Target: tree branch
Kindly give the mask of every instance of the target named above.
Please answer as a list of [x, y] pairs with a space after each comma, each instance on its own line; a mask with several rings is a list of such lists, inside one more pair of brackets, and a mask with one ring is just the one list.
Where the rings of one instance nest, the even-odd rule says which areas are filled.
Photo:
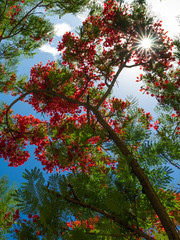
[[29, 12], [28, 11], [26, 15], [25, 13], [25, 16], [21, 18], [18, 22], [12, 29], [9, 34], [8, 38], [11, 37], [11, 33], [19, 26], [17, 25], [20, 25], [23, 20], [28, 17], [28, 15], [40, 5], [43, 1], [44, 0], [42, 0], [34, 6]]
[[74, 199], [78, 200], [79, 201], [80, 201], [79, 198], [78, 198], [76, 193], [72, 185], [70, 184], [72, 183], [68, 183], [68, 187], [69, 186], [74, 197]]
[[164, 155], [166, 154], [161, 153], [162, 156], [171, 164], [177, 168], [180, 169], [180, 166], [179, 168], [178, 164], [173, 163], [169, 158]]
[[139, 66], [144, 65], [142, 62], [141, 64], [136, 64], [130, 65], [126, 65], [123, 67], [130, 68], [131, 68]]
[[81, 201], [78, 201], [78, 200], [67, 197], [64, 197], [65, 200], [72, 203], [79, 205], [85, 208], [91, 209], [91, 210], [101, 214], [106, 217], [120, 225], [132, 232], [137, 234], [142, 237], [143, 237], [148, 240], [152, 240], [153, 238], [149, 236], [140, 230], [138, 229], [136, 229], [125, 223], [120, 220], [120, 219], [113, 215], [101, 209], [94, 206]]
[[115, 76], [114, 77], [113, 81], [112, 82], [109, 86], [107, 91], [106, 92], [100, 100], [96, 106], [97, 108], [98, 109], [108, 96], [111, 92], [114, 85], [118, 77], [124, 66], [125, 65], [121, 65], [118, 70]]
[[8, 107], [6, 111], [6, 122], [7, 126], [10, 131], [19, 133], [19, 132], [12, 129], [11, 128], [9, 124], [9, 112], [12, 106], [18, 102], [20, 100], [29, 94], [31, 93], [27, 92], [25, 93], [13, 101]]
[[121, 226], [133, 233], [137, 234], [142, 237], [143, 237], [148, 240], [150, 240], [154, 239], [146, 234], [142, 231], [131, 226], [125, 223], [115, 216], [105, 211], [104, 210], [94, 206], [90, 204], [88, 204], [84, 202], [79, 200], [80, 199], [71, 198], [67, 196], [63, 196], [59, 193], [58, 193], [53, 190], [48, 189], [48, 193], [49, 192], [53, 193], [56, 197], [58, 197], [62, 198], [68, 202], [71, 203], [82, 206], [83, 208], [87, 208], [91, 210], [101, 214], [107, 218], [111, 220]]
[[167, 234], [170, 240], [176, 240], [180, 239], [176, 230], [176, 228], [174, 224], [169, 217], [166, 211], [166, 210], [162, 204], [148, 179], [143, 170], [140, 166], [137, 161], [129, 150], [125, 144], [111, 127], [103, 118], [99, 110], [93, 106], [89, 106], [91, 111], [95, 114], [97, 120], [104, 128], [109, 134], [110, 137], [114, 143], [115, 143], [127, 160], [130, 160], [130, 165], [132, 169], [132, 172], [136, 175], [139, 180], [142, 187], [146, 195], [151, 203], [161, 222], [166, 231]]
[[8, 1], [9, 0], [6, 0], [4, 9], [0, 16], [0, 21], [1, 19], [1, 17], [4, 15]]

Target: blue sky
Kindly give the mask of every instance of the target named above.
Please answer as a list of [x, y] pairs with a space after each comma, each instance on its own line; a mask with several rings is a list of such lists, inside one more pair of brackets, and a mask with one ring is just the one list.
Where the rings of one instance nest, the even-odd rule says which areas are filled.
[[[31, 67], [40, 62], [40, 61], [44, 64], [46, 64], [48, 60], [54, 60], [58, 59], [59, 54], [56, 49], [58, 42], [63, 34], [67, 31], [71, 31], [75, 32], [76, 28], [81, 25], [81, 21], [85, 18], [86, 12], [77, 17], [70, 14], [68, 14], [61, 19], [55, 16], [49, 19], [56, 25], [54, 27], [56, 35], [53, 40], [51, 45], [45, 43], [37, 52], [39, 53], [30, 59], [28, 58], [23, 59], [18, 67], [18, 74], [21, 75], [25, 74], [25, 75], [29, 76]], [[156, 104], [156, 100], [149, 96], [138, 91], [142, 83], [136, 83], [136, 76], [140, 74], [139, 68], [137, 68], [124, 70], [121, 74], [113, 94], [117, 97], [124, 99], [126, 96], [131, 95], [138, 98], [140, 107], [143, 107], [147, 112], [151, 112], [154, 117], [155, 115], [153, 109]], [[180, 0], [161, 0], [163, 1], [155, 0], [148, 0], [151, 4], [151, 9], [157, 14], [158, 18], [162, 18], [164, 23], [164, 28], [168, 30], [170, 36], [177, 34], [180, 30], [175, 16], [177, 15], [180, 8]], [[8, 162], [5, 162], [4, 159], [0, 159], [1, 162], [0, 175], [1, 176], [5, 174], [9, 176], [11, 182], [15, 182], [20, 183], [23, 181], [22, 174], [25, 168], [30, 169], [36, 166], [41, 168], [41, 165], [38, 161], [34, 160], [34, 156], [33, 153], [35, 147], [31, 146], [27, 149], [32, 153], [30, 159], [24, 165], [17, 168], [12, 167], [8, 167]], [[24, 115], [34, 114], [33, 110], [28, 104], [20, 103], [16, 104], [13, 108], [14, 111]], [[6, 101], [10, 104], [13, 99], [12, 96], [0, 94], [0, 101]], [[174, 177], [178, 178], [177, 172]], [[42, 118], [41, 114], [39, 118]]]

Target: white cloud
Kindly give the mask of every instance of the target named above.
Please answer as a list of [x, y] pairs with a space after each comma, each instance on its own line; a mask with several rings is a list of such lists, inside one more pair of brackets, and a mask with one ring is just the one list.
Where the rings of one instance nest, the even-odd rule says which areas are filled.
[[59, 53], [57, 49], [58, 48], [53, 47], [48, 44], [45, 44], [41, 46], [40, 49], [42, 52], [46, 52], [52, 54], [54, 57], [58, 55]]
[[[61, 36], [68, 31], [72, 30], [71, 29], [71, 28], [68, 24], [64, 23], [60, 24], [55, 24], [54, 27], [54, 31], [56, 36]], [[56, 47], [52, 47], [51, 45], [47, 43], [47, 44], [42, 45], [40, 48], [41, 51], [44, 52], [52, 54], [55, 58], [59, 53]]]
[[89, 13], [89, 10], [87, 10], [82, 13], [77, 14], [77, 17], [83, 22], [87, 17]]
[[64, 23], [60, 24], [55, 24], [54, 27], [54, 31], [56, 36], [61, 36], [67, 32], [68, 32], [72, 29], [68, 24]]

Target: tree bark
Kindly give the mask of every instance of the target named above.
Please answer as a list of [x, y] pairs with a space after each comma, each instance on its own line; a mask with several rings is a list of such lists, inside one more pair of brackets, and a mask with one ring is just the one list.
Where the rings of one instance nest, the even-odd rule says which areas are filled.
[[176, 229], [176, 228], [175, 224], [171, 221], [164, 207], [160, 201], [157, 195], [148, 179], [143, 170], [140, 166], [137, 161], [124, 143], [119, 137], [116, 133], [111, 127], [103, 118], [100, 112], [97, 108], [94, 107], [89, 105], [90, 106], [85, 106], [88, 108], [94, 113], [97, 119], [97, 120], [102, 126], [109, 134], [110, 139], [115, 143], [122, 153], [126, 158], [130, 159], [130, 165], [134, 174], [135, 174], [139, 181], [142, 186], [143, 190], [151, 203], [161, 222], [170, 240], [179, 240], [180, 238]]

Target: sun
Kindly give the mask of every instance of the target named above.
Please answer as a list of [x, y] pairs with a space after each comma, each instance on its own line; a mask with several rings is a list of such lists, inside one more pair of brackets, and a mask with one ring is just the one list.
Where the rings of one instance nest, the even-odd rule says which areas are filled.
[[143, 57], [147, 59], [153, 56], [154, 55], [156, 55], [156, 50], [159, 46], [157, 44], [157, 40], [156, 35], [152, 29], [149, 29], [145, 31], [142, 31], [140, 28], [140, 30], [136, 37], [134, 38], [133, 39], [133, 48], [132, 48], [136, 53], [138, 57]]
[[144, 49], [150, 49], [152, 45], [152, 40], [149, 38], [143, 38], [140, 43], [140, 47]]

